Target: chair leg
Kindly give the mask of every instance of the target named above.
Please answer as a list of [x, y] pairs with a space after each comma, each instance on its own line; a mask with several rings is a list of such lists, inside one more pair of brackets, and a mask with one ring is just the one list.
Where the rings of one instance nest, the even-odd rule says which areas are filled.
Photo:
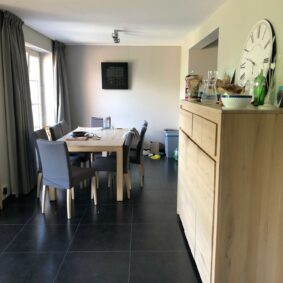
[[4, 209], [3, 208], [3, 191], [1, 188], [0, 193], [0, 210]]
[[43, 184], [42, 195], [42, 212], [44, 215], [45, 212], [45, 208], [46, 196], [47, 190], [46, 192], [47, 187], [44, 185]]
[[125, 181], [127, 190], [127, 194], [129, 200], [130, 198], [131, 184], [130, 176], [129, 173], [125, 173], [127, 174], [124, 174]]
[[71, 192], [72, 200], [76, 199], [75, 198], [75, 195], [74, 188], [75, 187], [71, 188]]
[[96, 178], [97, 177], [93, 176], [91, 182], [91, 199], [95, 200], [94, 201], [94, 205], [97, 205], [97, 193], [96, 182]]
[[42, 179], [42, 172], [38, 172], [37, 177], [37, 198], [41, 197], [40, 196], [41, 183]]
[[[83, 181], [81, 182], [80, 183], [80, 188], [83, 189], [84, 185]], [[82, 168], [84, 167], [84, 163], [82, 161], [80, 164], [81, 169]]]
[[108, 175], [108, 188], [112, 187], [111, 186], [111, 182], [113, 177], [112, 174], [112, 173], [109, 172]]
[[142, 162], [139, 166], [140, 172], [140, 185], [142, 189], [144, 185], [144, 167]]
[[[88, 179], [86, 179], [82, 182], [84, 183], [84, 187], [88, 187], [87, 186]], [[87, 168], [88, 162], [87, 160], [84, 164], [84, 168]]]
[[95, 172], [96, 180], [96, 188], [99, 189], [99, 172]]
[[71, 189], [67, 189], [67, 218], [70, 219], [71, 219], [71, 204], [72, 202], [71, 203], [71, 198], [72, 192], [71, 194]]

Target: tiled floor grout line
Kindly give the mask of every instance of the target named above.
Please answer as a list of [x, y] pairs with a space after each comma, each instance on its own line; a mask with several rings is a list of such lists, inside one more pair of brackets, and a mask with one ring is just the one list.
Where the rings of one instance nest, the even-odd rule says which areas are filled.
[[53, 280], [53, 283], [55, 283], [60, 272], [65, 261], [67, 255], [70, 249], [72, 243], [76, 235], [81, 222], [85, 215], [89, 207], [89, 206], [90, 205], [86, 206], [84, 213], [83, 213], [81, 218], [78, 224], [77, 223], [77, 227], [71, 240], [70, 241], [70, 242], [66, 250], [63, 258], [57, 270]]
[[[2, 251], [0, 254], [0, 258], [12, 244], [16, 239], [17, 237], [23, 230], [29, 222], [34, 216], [35, 214], [36, 216], [37, 211], [34, 211], [28, 220], [24, 223], [22, 227], [16, 234], [12, 239]], [[20, 223], [19, 225], [21, 225]]]
[[131, 224], [130, 236], [129, 255], [129, 262], [128, 277], [128, 283], [130, 282], [131, 272], [131, 256], [132, 250], [131, 252], [132, 246], [133, 230], [133, 218], [134, 210], [134, 206], [132, 206]]

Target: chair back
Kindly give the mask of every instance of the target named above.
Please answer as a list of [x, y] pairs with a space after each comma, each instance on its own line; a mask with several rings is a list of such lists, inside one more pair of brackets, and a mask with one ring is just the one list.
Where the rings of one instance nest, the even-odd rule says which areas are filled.
[[62, 133], [64, 135], [65, 135], [71, 131], [71, 129], [69, 125], [66, 121], [67, 120], [64, 120], [59, 123], [61, 127]]
[[103, 127], [104, 119], [99, 117], [91, 117], [91, 127]]
[[33, 137], [35, 145], [36, 153], [37, 163], [38, 171], [41, 172], [42, 172], [42, 167], [39, 153], [38, 146], [36, 140], [40, 139], [44, 140], [48, 140], [48, 136], [46, 131], [44, 128], [33, 132]]
[[124, 173], [127, 173], [129, 169], [130, 159], [130, 148], [133, 140], [134, 134], [132, 131], [129, 131], [126, 135], [123, 147], [123, 169]]
[[144, 139], [147, 128], [147, 126], [143, 126], [140, 133], [140, 137], [139, 141], [137, 145], [136, 152], [136, 159], [137, 163], [140, 163], [141, 161], [141, 159], [143, 155], [143, 147]]
[[60, 124], [60, 123], [57, 124], [49, 128], [52, 141], [55, 141], [61, 138], [62, 136], [63, 138], [63, 133], [62, 128]]
[[69, 189], [71, 186], [71, 167], [67, 147], [65, 142], [61, 141], [49, 141], [37, 139], [37, 143], [42, 166], [43, 180], [43, 184], [49, 186], [57, 188]]

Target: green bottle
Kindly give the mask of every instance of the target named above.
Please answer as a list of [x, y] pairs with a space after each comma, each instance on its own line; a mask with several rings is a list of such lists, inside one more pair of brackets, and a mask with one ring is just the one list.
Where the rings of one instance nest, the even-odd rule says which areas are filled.
[[256, 106], [263, 105], [266, 93], [266, 79], [263, 74], [263, 70], [261, 70], [258, 76], [255, 78], [254, 83], [254, 105]]
[[173, 157], [174, 157], [175, 160], [178, 161], [178, 148], [175, 148]]

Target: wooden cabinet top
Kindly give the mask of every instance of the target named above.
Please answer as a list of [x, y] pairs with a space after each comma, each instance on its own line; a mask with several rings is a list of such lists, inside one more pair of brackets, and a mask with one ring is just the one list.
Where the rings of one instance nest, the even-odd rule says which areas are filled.
[[208, 113], [221, 114], [233, 114], [237, 113], [252, 114], [283, 114], [283, 108], [267, 109], [259, 109], [259, 108], [252, 105], [249, 106], [245, 109], [226, 109], [220, 105], [218, 104], [203, 104], [200, 102], [193, 101], [181, 100], [180, 105], [180, 107], [186, 110], [188, 110], [194, 113], [199, 113], [204, 112]]

